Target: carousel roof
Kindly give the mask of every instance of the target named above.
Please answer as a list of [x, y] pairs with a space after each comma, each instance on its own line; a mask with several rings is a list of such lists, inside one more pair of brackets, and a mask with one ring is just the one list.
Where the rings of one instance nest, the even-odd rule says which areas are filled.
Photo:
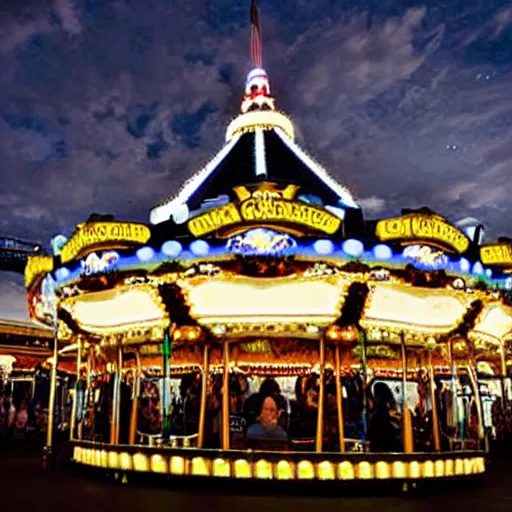
[[30, 321], [20, 321], [4, 319], [0, 319], [0, 334], [21, 336], [35, 338], [53, 338], [53, 330], [48, 327], [29, 320]]
[[343, 218], [345, 208], [360, 208], [350, 192], [331, 177], [327, 171], [304, 151], [295, 141], [295, 133], [292, 121], [276, 109], [275, 100], [270, 91], [270, 85], [266, 71], [262, 69], [261, 32], [257, 26], [257, 41], [251, 33], [251, 49], [253, 68], [247, 76], [244, 96], [241, 106], [241, 114], [229, 124], [226, 134], [226, 144], [205, 167], [195, 174], [182, 188], [177, 195], [162, 202], [151, 210], [150, 220], [153, 225], [172, 220], [179, 224], [186, 222], [200, 211], [229, 201], [233, 187], [266, 181], [299, 185], [299, 199], [324, 206]]
[[258, 126], [242, 134], [236, 132], [208, 166], [197, 174], [187, 183], [176, 197], [154, 208], [151, 213], [151, 222], [155, 224], [166, 221], [172, 218], [178, 223], [188, 220], [190, 212], [196, 212], [206, 206], [204, 202], [222, 202], [223, 197], [227, 203], [232, 189], [238, 185], [269, 181], [286, 184], [295, 184], [309, 196], [316, 196], [325, 205], [342, 208], [358, 208], [357, 204], [349, 191], [335, 182], [319, 164], [306, 154], [281, 127], [268, 126]]

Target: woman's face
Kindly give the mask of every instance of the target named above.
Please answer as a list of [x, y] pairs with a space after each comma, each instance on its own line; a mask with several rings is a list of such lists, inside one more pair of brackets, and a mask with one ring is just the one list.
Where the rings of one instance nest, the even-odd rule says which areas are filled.
[[273, 425], [277, 423], [278, 415], [278, 411], [276, 402], [270, 397], [268, 397], [264, 400], [259, 418], [262, 425]]

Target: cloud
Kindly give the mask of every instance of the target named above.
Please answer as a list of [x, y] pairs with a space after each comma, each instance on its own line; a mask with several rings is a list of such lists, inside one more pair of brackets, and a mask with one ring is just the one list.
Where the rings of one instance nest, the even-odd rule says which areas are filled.
[[366, 214], [374, 215], [383, 212], [386, 207], [387, 202], [386, 199], [375, 196], [370, 197], [358, 199], [358, 203]]
[[21, 276], [10, 273], [3, 273], [0, 277], [0, 318], [4, 318], [25, 321], [29, 320], [27, 301], [27, 298], [23, 283]]
[[[171, 194], [222, 147], [227, 123], [237, 114], [245, 76], [249, 67], [247, 6], [241, 2], [190, 0], [185, 7], [166, 1], [92, 3], [79, 0], [30, 1], [30, 9], [13, 8], [0, 21], [0, 233], [45, 242], [58, 233], [68, 234], [92, 212], [113, 212], [120, 218], [147, 221], [150, 207]], [[443, 6], [435, 11], [420, 5], [425, 2], [358, 4], [356, 9], [324, 0], [299, 5], [291, 0], [262, 2], [264, 27], [265, 63], [279, 107], [291, 115], [306, 149], [327, 167], [336, 178], [351, 189], [369, 215], [395, 215], [403, 208], [427, 205], [454, 220], [470, 214], [482, 220], [496, 236], [512, 232], [512, 206], [507, 195], [512, 141], [512, 78], [492, 60], [511, 33], [510, 12], [470, 0]], [[474, 52], [491, 44], [493, 52]]]
[[510, 7], [500, 11], [495, 17], [493, 21], [494, 29], [493, 37], [497, 38], [509, 27], [512, 22], [512, 8]]
[[74, 0], [55, 0], [55, 9], [60, 19], [61, 23], [63, 29], [71, 35], [79, 35], [82, 31], [82, 27], [77, 14], [77, 9]]

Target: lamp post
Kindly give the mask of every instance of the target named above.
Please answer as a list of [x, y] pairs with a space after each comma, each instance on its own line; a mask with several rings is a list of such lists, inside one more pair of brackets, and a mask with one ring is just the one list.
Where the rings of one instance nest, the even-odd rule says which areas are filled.
[[[75, 431], [77, 418], [78, 408], [78, 396], [80, 389], [80, 383], [82, 359], [82, 344], [81, 337], [78, 335], [77, 344], [76, 369], [76, 380], [74, 388], [72, 407], [70, 425], [70, 439], [72, 442], [75, 438]], [[78, 434], [77, 433], [78, 440], [82, 437]], [[79, 430], [81, 430], [79, 425]]]
[[56, 302], [53, 312], [53, 355], [51, 361], [51, 370], [50, 389], [48, 411], [48, 418], [46, 438], [46, 444], [43, 451], [42, 469], [44, 473], [49, 469], [53, 453], [53, 434], [54, 426], [55, 406], [56, 396], [57, 378], [58, 356], [58, 305]]

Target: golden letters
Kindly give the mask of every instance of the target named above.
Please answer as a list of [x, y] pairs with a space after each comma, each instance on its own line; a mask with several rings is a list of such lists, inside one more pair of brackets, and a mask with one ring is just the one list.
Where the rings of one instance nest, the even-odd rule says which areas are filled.
[[402, 217], [382, 220], [377, 223], [376, 233], [380, 240], [384, 241], [391, 240], [419, 240], [432, 241], [452, 249], [459, 254], [465, 252], [469, 246], [469, 240], [464, 234], [444, 220], [442, 217], [430, 215], [418, 214], [410, 214]]
[[53, 256], [39, 256], [29, 256], [25, 270], [24, 274], [25, 284], [27, 288], [33, 283], [36, 277], [43, 274], [47, 274], [53, 271]]
[[483, 264], [488, 265], [498, 265], [512, 268], [512, 243], [503, 243], [499, 244], [485, 245], [480, 248], [480, 257]]
[[316, 231], [320, 231], [330, 235], [334, 234], [340, 227], [341, 223], [340, 219], [322, 208], [297, 201], [283, 199], [281, 195], [275, 192], [266, 192], [256, 191], [238, 205], [231, 203], [211, 210], [192, 219], [188, 223], [188, 228], [194, 236], [199, 237], [230, 225], [244, 222], [268, 224], [299, 224]]
[[79, 225], [77, 230], [64, 246], [60, 254], [62, 263], [65, 263], [76, 258], [87, 247], [105, 243], [109, 243], [113, 245], [117, 243], [128, 243], [143, 244], [149, 240], [151, 233], [148, 227], [142, 224], [123, 222], [93, 222]]

